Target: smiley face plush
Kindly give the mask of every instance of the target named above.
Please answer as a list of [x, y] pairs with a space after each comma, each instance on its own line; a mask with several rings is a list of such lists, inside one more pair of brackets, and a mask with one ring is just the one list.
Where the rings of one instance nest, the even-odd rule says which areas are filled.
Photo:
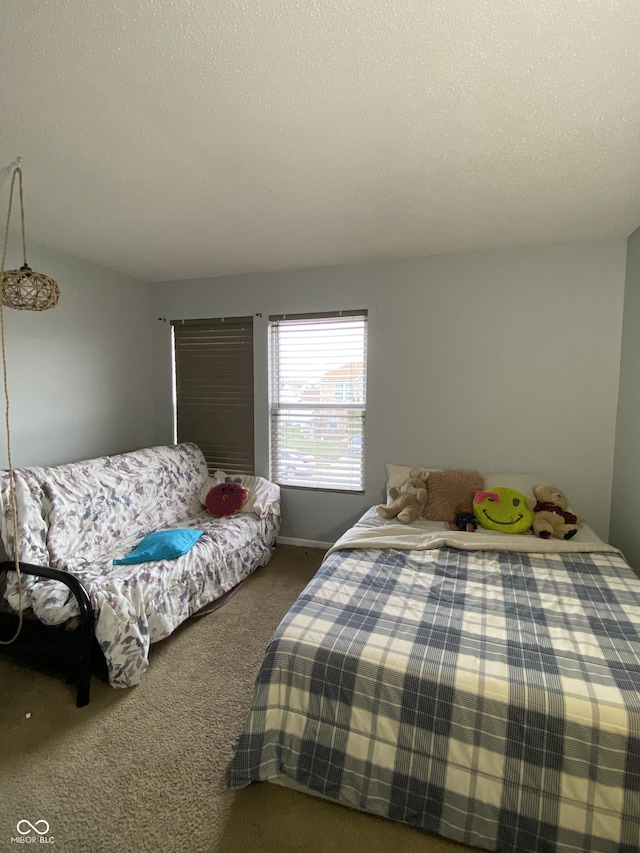
[[519, 534], [528, 531], [533, 523], [534, 513], [529, 501], [522, 493], [507, 487], [498, 487], [490, 491], [477, 491], [474, 496], [473, 507], [475, 517], [483, 528], [510, 534]]

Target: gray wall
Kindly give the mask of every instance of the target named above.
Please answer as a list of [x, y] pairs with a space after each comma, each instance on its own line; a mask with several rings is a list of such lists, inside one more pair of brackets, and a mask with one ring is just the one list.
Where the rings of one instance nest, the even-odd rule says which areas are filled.
[[[28, 246], [31, 266], [57, 279], [62, 291], [59, 306], [44, 313], [4, 310], [14, 465], [55, 464], [172, 440], [170, 325], [157, 318], [171, 319], [261, 313], [256, 319], [256, 432], [258, 473], [268, 474], [267, 361], [267, 315], [273, 313], [361, 308], [369, 309], [369, 400], [366, 433], [366, 491], [363, 496], [283, 489], [283, 537], [308, 541], [331, 542], [369, 506], [383, 499], [384, 462], [534, 472], [566, 488], [577, 509], [604, 538], [608, 535], [611, 512], [611, 539], [640, 567], [640, 538], [631, 518], [633, 489], [639, 464], [634, 443], [640, 421], [640, 398], [633, 387], [640, 369], [640, 234], [638, 230], [629, 240], [625, 297], [625, 241], [616, 239], [533, 248], [518, 248], [344, 267], [151, 285], [35, 245]], [[2, 426], [0, 467], [6, 467], [6, 437]], [[616, 439], [614, 493], [610, 501]]]
[[[60, 301], [56, 307], [43, 312], [4, 310], [9, 388], [12, 459], [15, 466], [54, 464], [137, 448], [153, 443], [153, 380], [150, 308], [150, 286], [101, 267], [30, 244], [27, 249], [31, 268], [55, 278], [60, 288]], [[4, 394], [1, 399], [2, 422], [0, 444], [0, 468], [7, 465], [6, 434], [4, 427]], [[17, 264], [14, 252], [9, 254], [7, 267]]]
[[640, 529], [635, 513], [636, 490], [640, 475], [640, 394], [639, 390], [640, 374], [640, 229], [637, 229], [628, 240], [620, 377], [610, 530], [611, 542], [622, 550], [636, 572], [640, 575]]
[[172, 440], [170, 325], [163, 320], [256, 314], [256, 399], [257, 473], [268, 474], [267, 359], [267, 318], [269, 314], [364, 308], [369, 310], [368, 409], [365, 437], [366, 446], [365, 495], [350, 495], [283, 489], [283, 538], [330, 543], [369, 507], [383, 499], [385, 462], [428, 466], [475, 467], [483, 471], [533, 472], [567, 490], [576, 509], [602, 537], [608, 537], [623, 308], [626, 244], [624, 238], [579, 243], [467, 253], [372, 264], [159, 284], [153, 288], [154, 353], [157, 424], [156, 443]]

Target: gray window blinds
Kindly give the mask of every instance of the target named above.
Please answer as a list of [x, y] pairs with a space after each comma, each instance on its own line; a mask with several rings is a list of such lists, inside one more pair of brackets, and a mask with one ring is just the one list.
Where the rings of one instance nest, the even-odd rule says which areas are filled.
[[174, 350], [177, 442], [192, 441], [203, 450], [210, 471], [221, 469], [231, 474], [254, 474], [254, 382], [253, 359], [253, 317], [248, 317], [172, 321]]

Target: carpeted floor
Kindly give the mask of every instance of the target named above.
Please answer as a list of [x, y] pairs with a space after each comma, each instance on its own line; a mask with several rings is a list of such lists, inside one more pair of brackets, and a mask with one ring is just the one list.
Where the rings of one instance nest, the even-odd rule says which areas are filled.
[[460, 853], [471, 849], [423, 834], [411, 828], [262, 782], [233, 793], [226, 789], [227, 768], [251, 700], [253, 684], [265, 648], [282, 616], [318, 568], [324, 552], [281, 544], [269, 564], [256, 572], [224, 606], [179, 628], [170, 638], [152, 647], [150, 667], [139, 687], [118, 691], [94, 678], [90, 705], [77, 710], [74, 689], [56, 678], [18, 666], [0, 656], [0, 849], [16, 847], [18, 821], [48, 821], [53, 849], [66, 853], [94, 853], [162, 851], [281, 853], [373, 853], [397, 850], [406, 853]]

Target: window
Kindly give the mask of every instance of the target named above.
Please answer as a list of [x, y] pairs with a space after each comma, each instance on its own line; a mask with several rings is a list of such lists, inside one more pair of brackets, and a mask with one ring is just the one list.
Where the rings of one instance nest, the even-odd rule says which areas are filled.
[[281, 485], [349, 491], [362, 491], [364, 487], [364, 446], [363, 439], [366, 405], [366, 310], [327, 314], [270, 316], [270, 416], [271, 478]]
[[173, 331], [175, 382], [175, 437], [178, 442], [191, 441], [201, 447], [211, 472], [218, 468], [231, 473], [254, 474], [254, 388], [253, 365], [253, 317], [241, 317], [201, 320], [172, 321]]

